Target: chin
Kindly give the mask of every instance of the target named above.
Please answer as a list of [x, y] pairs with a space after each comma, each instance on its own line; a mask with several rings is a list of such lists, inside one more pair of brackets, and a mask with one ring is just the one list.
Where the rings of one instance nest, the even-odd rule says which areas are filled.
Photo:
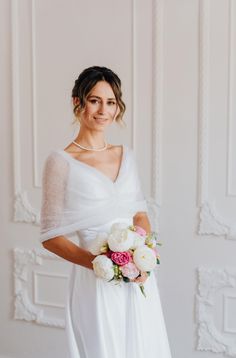
[[108, 122], [101, 124], [95, 123], [94, 127], [97, 129], [103, 130], [110, 126], [112, 124], [109, 122]]

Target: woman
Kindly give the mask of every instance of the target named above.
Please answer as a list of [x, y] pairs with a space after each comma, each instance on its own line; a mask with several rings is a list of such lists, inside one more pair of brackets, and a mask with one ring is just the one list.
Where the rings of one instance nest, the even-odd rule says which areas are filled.
[[[95, 257], [89, 250], [89, 245], [99, 232], [109, 231], [112, 224], [116, 222], [138, 225], [150, 232], [150, 225], [147, 214], [147, 207], [142, 192], [133, 153], [127, 146], [107, 144], [105, 140], [105, 129], [114, 122], [121, 122], [126, 107], [122, 100], [121, 81], [113, 71], [104, 67], [93, 66], [84, 70], [75, 82], [72, 94], [75, 116], [81, 125], [78, 136], [66, 149], [52, 152], [46, 160], [43, 177], [43, 198], [41, 214], [41, 241], [46, 249], [73, 263], [67, 309], [67, 329], [71, 358], [171, 358], [156, 282], [153, 274], [149, 277], [144, 273], [132, 282], [117, 285], [95, 277], [92, 261]], [[78, 245], [67, 239], [70, 233], [78, 233]], [[141, 282], [145, 285], [146, 299], [141, 293], [138, 286]]]

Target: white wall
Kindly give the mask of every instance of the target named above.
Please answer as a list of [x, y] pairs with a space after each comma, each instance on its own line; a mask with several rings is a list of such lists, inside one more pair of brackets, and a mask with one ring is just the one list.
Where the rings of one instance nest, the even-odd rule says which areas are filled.
[[12, 358], [66, 358], [66, 340], [64, 328], [64, 303], [69, 265], [61, 260], [56, 260], [40, 248], [38, 241], [39, 229], [37, 224], [40, 205], [40, 179], [43, 162], [50, 149], [63, 147], [76, 134], [73, 126], [70, 94], [74, 79], [86, 67], [96, 64], [111, 67], [121, 76], [127, 109], [125, 131], [115, 127], [109, 132], [109, 141], [116, 143], [123, 142], [134, 148], [137, 157], [146, 196], [149, 200], [152, 219], [157, 218], [162, 245], [159, 284], [167, 328], [174, 358], [201, 358], [236, 356], [236, 270], [234, 253], [236, 234], [235, 218], [236, 198], [235, 134], [236, 48], [236, 0], [119, 0], [82, 1], [76, 0], [0, 0], [0, 94], [1, 148], [0, 155], [1, 219], [0, 282], [1, 286], [0, 325], [0, 356]]

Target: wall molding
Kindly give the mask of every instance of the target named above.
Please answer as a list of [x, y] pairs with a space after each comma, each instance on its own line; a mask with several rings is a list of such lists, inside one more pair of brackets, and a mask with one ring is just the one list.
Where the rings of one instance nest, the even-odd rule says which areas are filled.
[[60, 274], [59, 273], [43, 272], [36, 270], [34, 270], [33, 273], [33, 281], [34, 283], [33, 288], [34, 304], [37, 305], [37, 304], [43, 306], [59, 308], [65, 309], [65, 304], [63, 304], [56, 302], [52, 302], [44, 300], [40, 300], [38, 297], [38, 281], [39, 277], [43, 277], [58, 278], [65, 280], [68, 280], [68, 275]]
[[38, 210], [34, 208], [29, 201], [27, 193], [22, 185], [21, 176], [21, 157], [20, 134], [20, 80], [19, 76], [20, 72], [19, 57], [20, 52], [19, 37], [19, 4], [19, 0], [11, 0], [12, 36], [12, 77], [13, 119], [13, 152], [14, 186], [14, 220], [18, 222], [23, 222], [33, 224], [38, 223], [39, 217]]
[[153, 0], [152, 7], [153, 5], [153, 21], [152, 19], [153, 27], [153, 33], [152, 37], [153, 39], [153, 64], [152, 99], [152, 172], [152, 188], [151, 186], [152, 193], [151, 195], [157, 206], [160, 207], [162, 200], [161, 196], [162, 190], [161, 186], [162, 170], [162, 131], [163, 109], [163, 71], [164, 67], [163, 62], [163, 42], [164, 32], [163, 28], [164, 16], [164, 5], [163, 0]]
[[209, 69], [210, 47], [210, 0], [200, 0], [199, 5], [199, 75], [199, 131], [198, 136], [199, 140], [198, 149], [199, 154], [198, 157], [199, 162], [198, 166], [199, 170], [199, 177], [198, 181], [199, 185], [198, 190], [199, 224], [198, 235], [223, 235], [228, 239], [236, 239], [236, 229], [235, 224], [228, 219], [219, 214], [218, 210], [208, 197], [209, 175], [208, 171], [209, 159], [208, 150], [209, 152], [209, 81], [210, 73]]
[[38, 161], [38, 154], [37, 147], [38, 149], [37, 140], [37, 104], [37, 91], [36, 80], [37, 82], [36, 69], [37, 64], [36, 59], [36, 10], [35, 12], [36, 4], [36, 0], [31, 0], [31, 56], [31, 61], [32, 67], [31, 71], [32, 81], [31, 79], [32, 87], [32, 126], [33, 134], [32, 132], [33, 138], [33, 168], [34, 188], [41, 188], [41, 182], [39, 178], [38, 167], [37, 163]]
[[137, 102], [136, 101], [137, 96], [135, 91], [136, 87], [136, 80], [137, 72], [135, 63], [135, 59], [137, 55], [136, 31], [136, 25], [137, 27], [136, 20], [136, 16], [137, 6], [135, 0], [132, 0], [131, 4], [132, 8], [132, 118], [133, 116], [132, 123], [132, 147], [135, 153], [136, 149], [135, 133], [136, 131], [136, 123], [135, 119], [137, 118], [136, 115]]
[[236, 334], [236, 325], [235, 328], [232, 328], [228, 326], [229, 314], [228, 306], [228, 302], [234, 300], [236, 306], [236, 295], [230, 294], [224, 294], [224, 304], [223, 302], [224, 308], [224, 332], [228, 333], [232, 333]]
[[201, 205], [200, 210], [200, 219], [199, 223], [198, 234], [203, 235], [207, 235], [224, 236], [228, 239], [232, 240], [236, 240], [236, 224], [220, 216], [215, 208], [214, 203], [205, 202]]
[[21, 222], [39, 225], [40, 221], [40, 213], [36, 209], [32, 207], [29, 201], [27, 192], [19, 192], [15, 194], [14, 211], [14, 221], [17, 222]]
[[20, 155], [21, 157], [20, 148], [20, 142], [19, 133], [20, 125], [19, 127], [20, 119], [20, 104], [19, 91], [20, 93], [19, 84], [19, 75], [20, 71], [19, 66], [19, 34], [18, 11], [19, 13], [18, 4], [18, 0], [12, 0], [11, 3], [12, 32], [11, 30], [12, 36], [11, 40], [12, 48], [12, 89], [13, 93], [12, 97], [13, 103], [12, 109], [13, 115], [13, 151], [14, 173], [14, 187], [15, 195], [21, 191], [21, 184], [20, 161]]
[[224, 268], [226, 269], [200, 267], [198, 270], [198, 293], [196, 296], [196, 319], [198, 327], [198, 335], [197, 350], [202, 351], [210, 351], [216, 353], [223, 353], [230, 357], [235, 357], [236, 353], [236, 339], [223, 334], [216, 328], [214, 320], [214, 306], [216, 294], [225, 289], [236, 287], [236, 268]]
[[199, 166], [199, 186], [198, 190], [199, 204], [201, 205], [208, 200], [208, 142], [209, 108], [209, 39], [209, 27], [210, 29], [209, 20], [209, 0], [200, 0], [199, 5], [200, 5], [199, 12], [199, 91], [198, 95], [199, 99]]
[[232, 145], [232, 133], [234, 132], [235, 126], [233, 127], [234, 116], [233, 111], [234, 98], [233, 95], [234, 86], [236, 86], [236, 83], [233, 83], [233, 80], [235, 80], [235, 70], [234, 68], [236, 63], [235, 52], [233, 50], [236, 39], [235, 37], [236, 25], [235, 20], [236, 12], [236, 8], [235, 1], [229, 0], [229, 12], [228, 10], [229, 18], [229, 24], [228, 28], [229, 36], [229, 49], [228, 72], [228, 102], [227, 115], [228, 129], [227, 127], [228, 133], [228, 141], [227, 174], [227, 182], [226, 195], [229, 197], [236, 197], [236, 192], [233, 192], [232, 185], [232, 174], [230, 169], [232, 168], [234, 160]]
[[[13, 252], [14, 256], [14, 298], [15, 296], [14, 304], [15, 308], [14, 313], [14, 318], [20, 320], [32, 321], [40, 325], [61, 328], [65, 328], [65, 320], [58, 318], [52, 318], [47, 316], [44, 309], [35, 305], [32, 301], [29, 295], [28, 288], [29, 290], [29, 266], [33, 265], [38, 266], [38, 265], [43, 266], [43, 259], [61, 260], [59, 257], [43, 249], [25, 249], [15, 248]], [[51, 303], [50, 306], [57, 308], [59, 304], [55, 303], [56, 304]], [[55, 277], [59, 276], [55, 273]], [[47, 273], [50, 274], [53, 278], [53, 274]], [[67, 276], [64, 274], [63, 278]]]

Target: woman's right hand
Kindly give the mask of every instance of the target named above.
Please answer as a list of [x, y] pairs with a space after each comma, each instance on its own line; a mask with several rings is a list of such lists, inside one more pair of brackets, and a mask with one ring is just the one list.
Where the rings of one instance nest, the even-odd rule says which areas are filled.
[[97, 255], [93, 255], [89, 250], [88, 252], [88, 260], [90, 263], [89, 267], [87, 268], [91, 268], [89, 269], [93, 270], [93, 265], [92, 261], [96, 258]]

